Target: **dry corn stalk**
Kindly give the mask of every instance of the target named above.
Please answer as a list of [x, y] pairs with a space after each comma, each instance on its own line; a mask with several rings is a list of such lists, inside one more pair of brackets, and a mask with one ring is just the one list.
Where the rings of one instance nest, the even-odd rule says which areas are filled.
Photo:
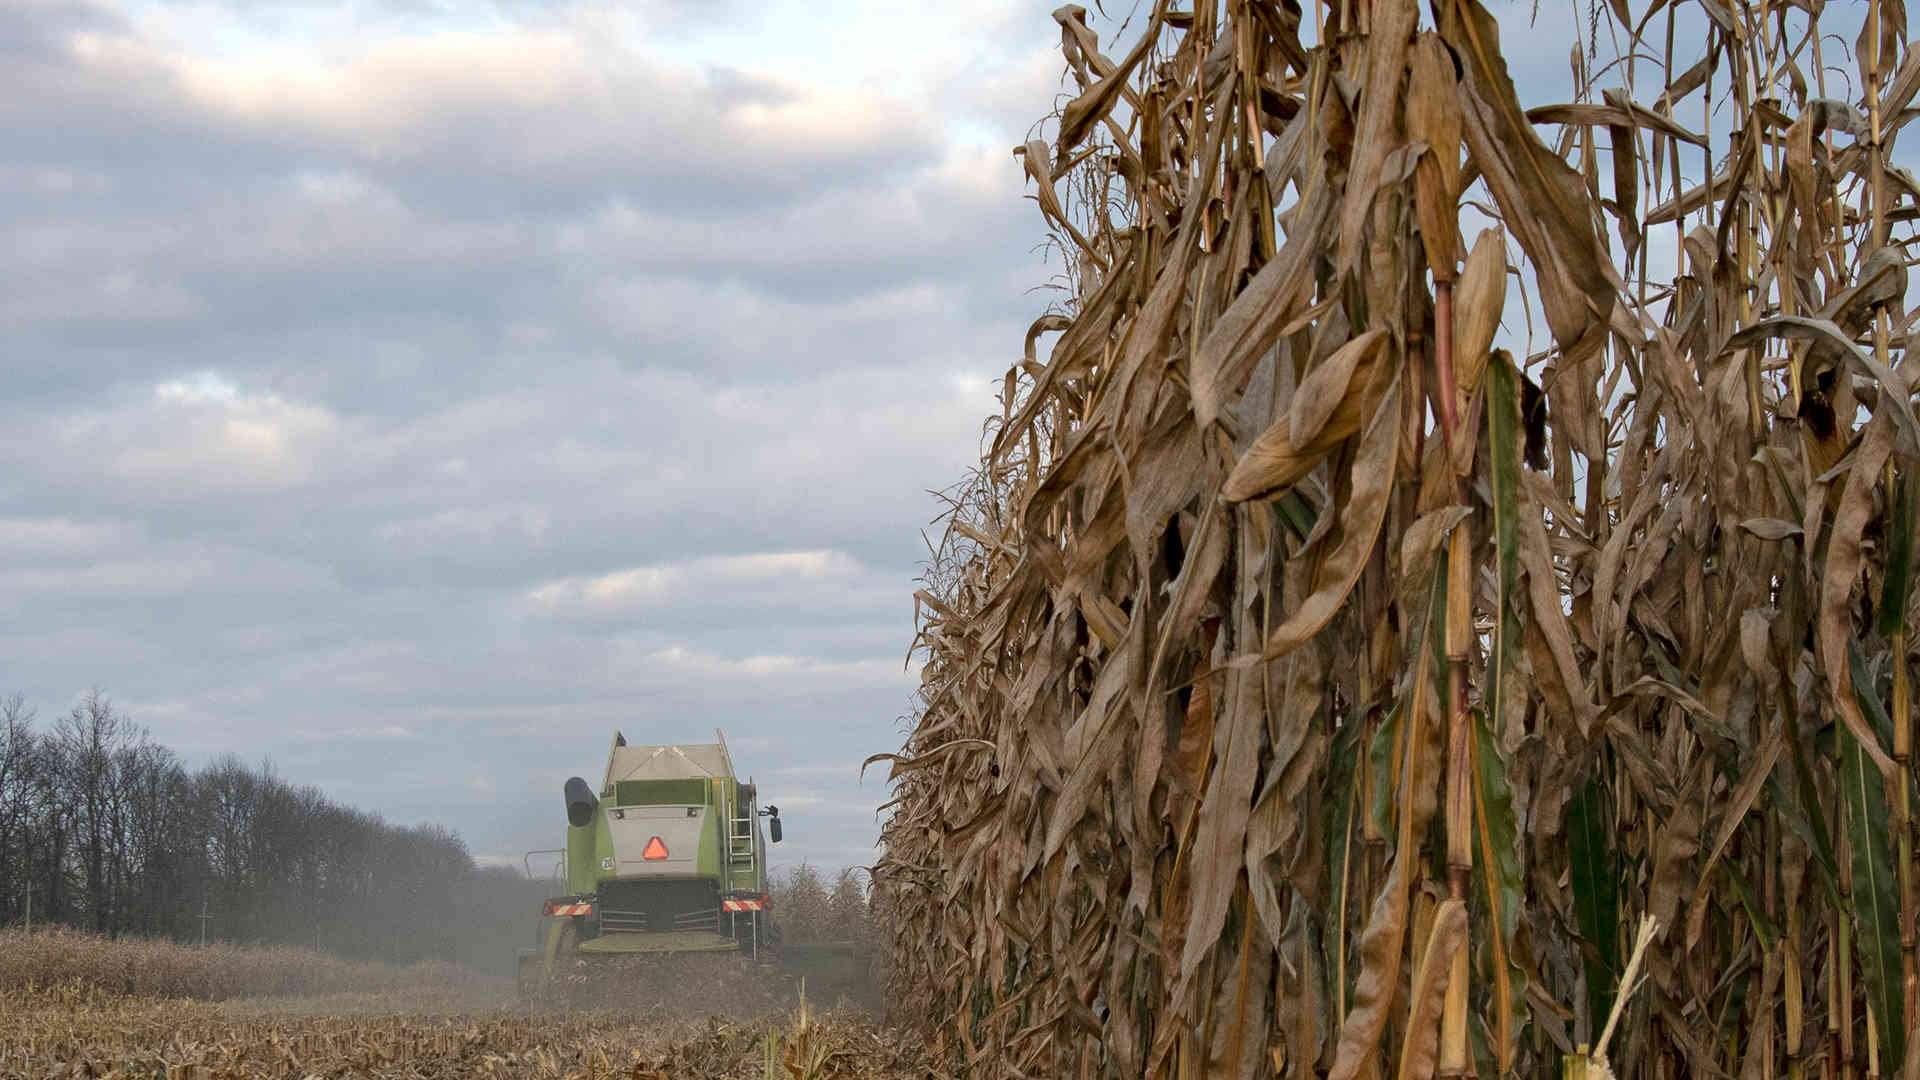
[[[923, 683], [876, 869], [903, 999], [923, 1001], [939, 1047], [989, 1075], [1535, 1075], [1595, 1043], [1611, 1015], [1614, 1075], [1893, 1075], [1907, 1060], [1917, 987], [1908, 619], [1920, 430], [1913, 404], [1904, 257], [1920, 186], [1889, 162], [1920, 85], [1901, 3], [1874, 0], [1842, 70], [1817, 2], [1596, 4], [1572, 102], [1523, 110], [1490, 12], [1477, 1], [1310, 3], [1205, 0], [1189, 12], [1156, 5], [1124, 59], [1109, 60], [1077, 6], [1055, 12], [1077, 98], [1022, 158], [1071, 270], [1072, 298], [1034, 325], [979, 470], [956, 488], [920, 599]], [[1663, 927], [1642, 956], [1646, 986], [1617, 1010], [1634, 925]], [[1591, 75], [1608, 34], [1625, 59]], [[1462, 225], [1495, 218], [1467, 249]]]

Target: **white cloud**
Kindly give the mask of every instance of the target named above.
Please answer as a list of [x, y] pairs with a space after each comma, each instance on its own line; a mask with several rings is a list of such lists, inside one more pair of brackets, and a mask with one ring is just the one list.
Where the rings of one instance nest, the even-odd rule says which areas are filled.
[[216, 371], [200, 371], [179, 379], [165, 381], [154, 385], [154, 396], [161, 401], [190, 403], [213, 402], [230, 405], [240, 402], [240, 394], [236, 385]]
[[[73, 56], [96, 79], [176, 87], [182, 106], [219, 124], [254, 133], [297, 132], [321, 139], [375, 168], [430, 161], [505, 175], [579, 177], [589, 170], [619, 168], [686, 177], [758, 172], [771, 188], [823, 161], [885, 163], [881, 146], [904, 136], [924, 154], [934, 147], [934, 124], [928, 115], [893, 98], [810, 86], [761, 72], [751, 76], [767, 90], [743, 98], [713, 75], [565, 26], [434, 29], [374, 39], [342, 56], [299, 51], [220, 57], [172, 49], [125, 34], [86, 32], [73, 37]], [[503, 131], [514, 134], [481, 142], [467, 136]]]
[[755, 655], [733, 658], [719, 656], [678, 646], [671, 646], [644, 654], [636, 668], [651, 669], [650, 674], [664, 673], [703, 680], [737, 680], [750, 683], [776, 681], [795, 687], [834, 679], [843, 687], [897, 684], [904, 688], [910, 684], [910, 673], [903, 672], [901, 666], [880, 659], [834, 662], [790, 655]]
[[344, 435], [340, 419], [325, 407], [288, 400], [272, 393], [246, 393], [217, 372], [203, 372], [154, 385], [151, 402], [70, 417], [61, 426], [58, 437], [68, 450], [105, 458], [105, 472], [120, 482], [143, 486], [178, 484], [202, 490], [267, 491], [293, 486], [312, 476], [340, 445]]
[[745, 589], [758, 592], [768, 585], [829, 582], [850, 583], [870, 572], [847, 554], [835, 551], [801, 551], [718, 556], [673, 563], [629, 568], [589, 578], [569, 578], [543, 584], [530, 591], [527, 598], [536, 609], [553, 615], [594, 614], [638, 611], [674, 600], [698, 599], [710, 603], [716, 592]]

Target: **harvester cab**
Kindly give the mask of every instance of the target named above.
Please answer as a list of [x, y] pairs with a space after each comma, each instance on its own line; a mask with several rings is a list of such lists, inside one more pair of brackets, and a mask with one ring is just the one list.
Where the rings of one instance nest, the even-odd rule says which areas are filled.
[[722, 734], [713, 743], [637, 746], [616, 732], [598, 792], [581, 776], [567, 779], [563, 791], [567, 822], [564, 870], [567, 894], [544, 901], [541, 948], [521, 950], [519, 966], [522, 991], [552, 978], [563, 966], [593, 958], [640, 954], [739, 953], [761, 962], [773, 961], [779, 938], [768, 898], [766, 844], [783, 836], [777, 806], [759, 807], [753, 782], [739, 780]]

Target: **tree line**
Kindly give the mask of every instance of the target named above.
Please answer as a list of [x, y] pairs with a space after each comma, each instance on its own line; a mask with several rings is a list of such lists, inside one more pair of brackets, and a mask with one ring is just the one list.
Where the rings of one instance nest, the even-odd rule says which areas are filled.
[[229, 755], [192, 769], [96, 690], [46, 725], [20, 694], [0, 701], [0, 925], [57, 923], [106, 935], [307, 945], [348, 955], [404, 962], [438, 958], [495, 969], [511, 963], [512, 947], [530, 932], [543, 886], [513, 871], [477, 868], [460, 836], [439, 825], [398, 826], [333, 801], [312, 785], [298, 785]]

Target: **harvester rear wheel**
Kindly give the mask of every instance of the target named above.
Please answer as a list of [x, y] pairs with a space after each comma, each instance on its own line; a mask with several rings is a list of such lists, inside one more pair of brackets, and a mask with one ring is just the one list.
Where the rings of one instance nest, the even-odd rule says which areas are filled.
[[558, 975], [573, 966], [578, 959], [581, 934], [575, 918], [563, 918], [559, 923], [553, 947], [550, 951], [551, 959], [550, 977]]
[[562, 917], [551, 921], [542, 937], [542, 948], [521, 952], [516, 977], [516, 992], [523, 1001], [531, 1001], [549, 997], [563, 974], [573, 968], [578, 958], [580, 935], [574, 919]]
[[515, 986], [517, 998], [522, 1002], [531, 1002], [537, 998], [543, 982], [544, 955], [540, 950], [530, 949], [522, 949], [517, 957], [516, 980]]

